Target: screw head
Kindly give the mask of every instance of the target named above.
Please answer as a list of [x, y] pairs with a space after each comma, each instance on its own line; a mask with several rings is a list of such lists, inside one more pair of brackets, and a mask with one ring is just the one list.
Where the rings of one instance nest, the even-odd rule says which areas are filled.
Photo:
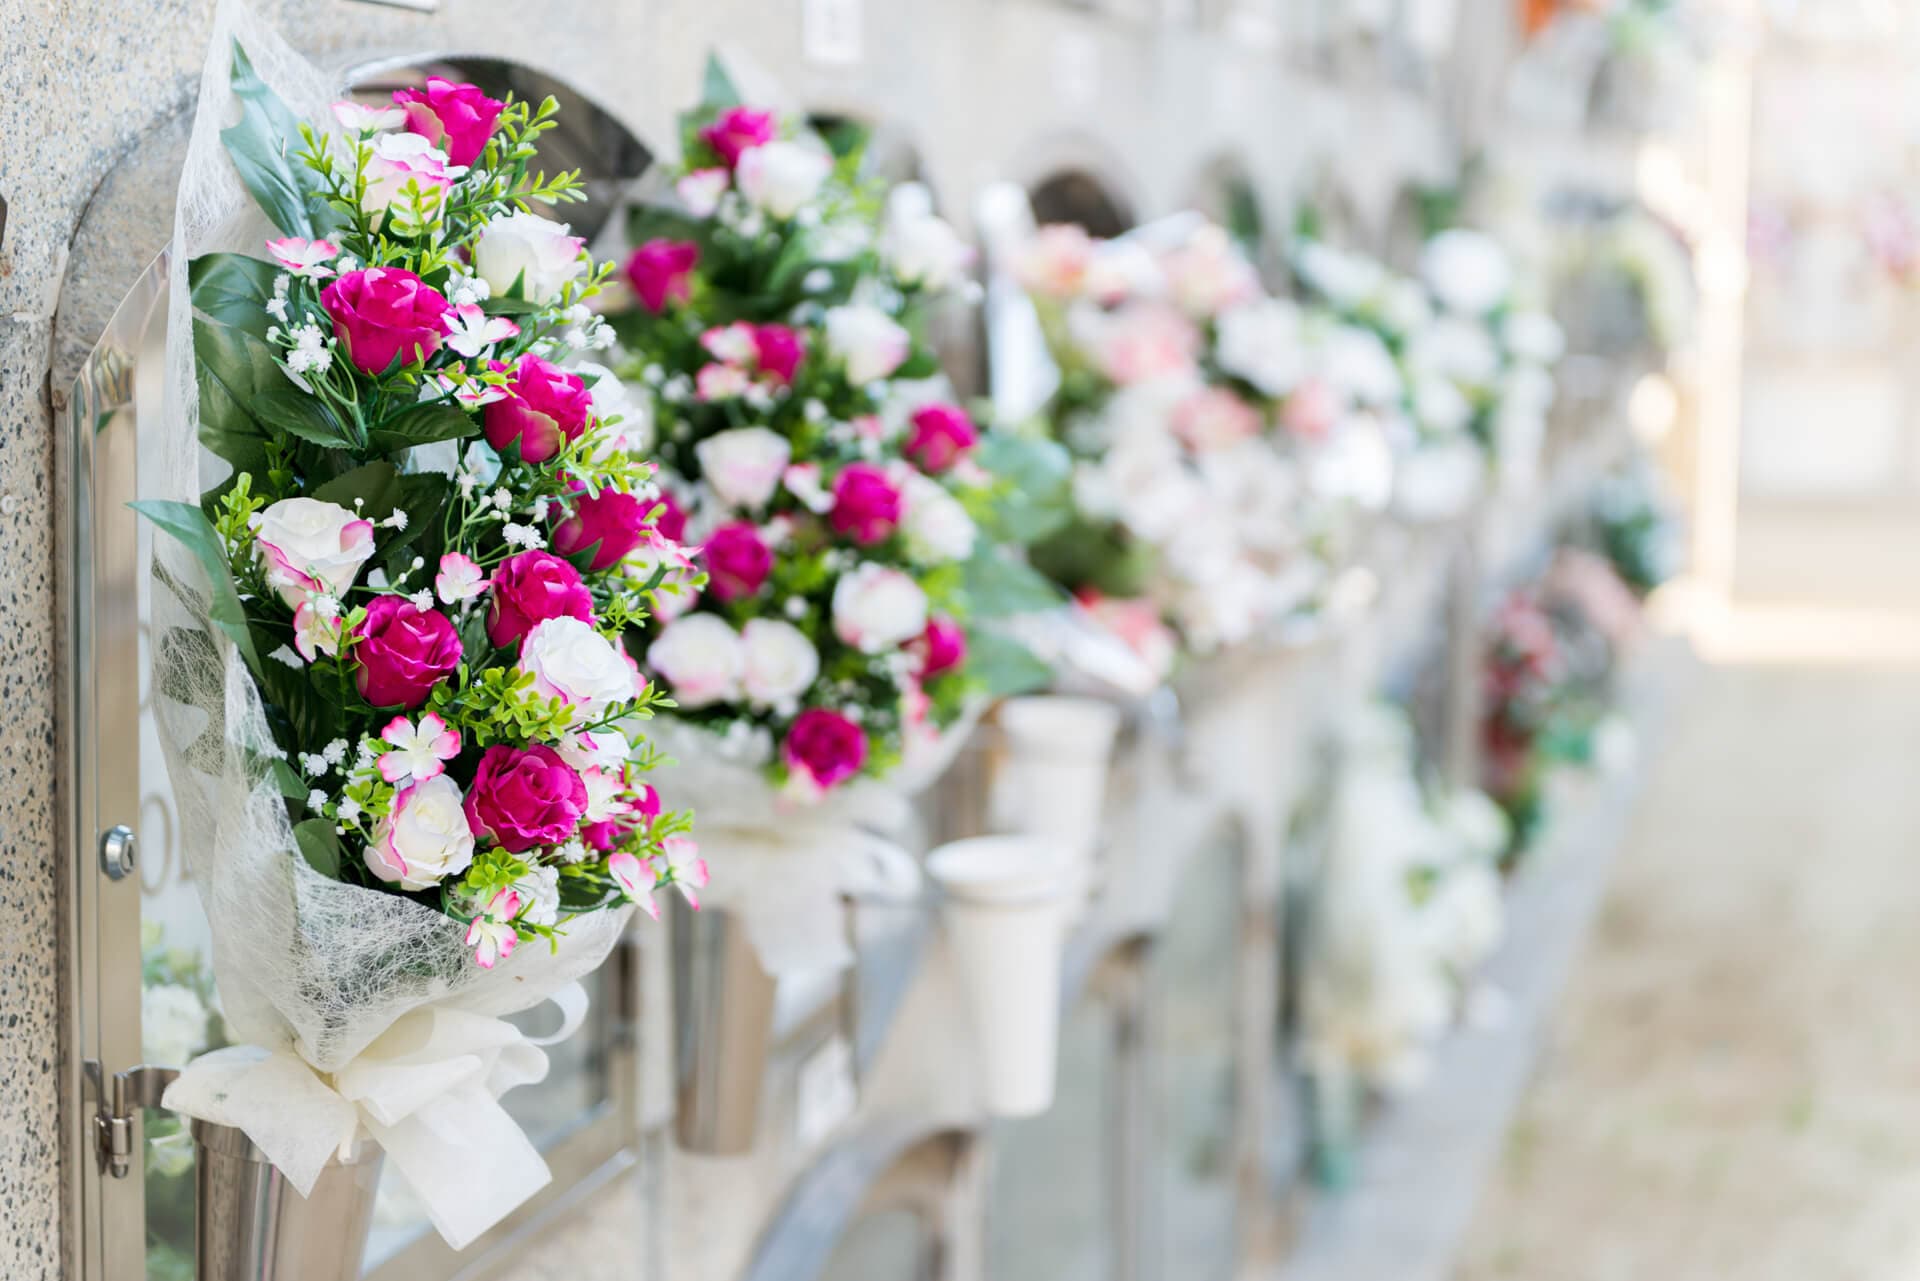
[[115, 825], [102, 834], [100, 842], [100, 859], [103, 872], [112, 880], [120, 880], [135, 871], [137, 857], [137, 846], [134, 832], [125, 825]]

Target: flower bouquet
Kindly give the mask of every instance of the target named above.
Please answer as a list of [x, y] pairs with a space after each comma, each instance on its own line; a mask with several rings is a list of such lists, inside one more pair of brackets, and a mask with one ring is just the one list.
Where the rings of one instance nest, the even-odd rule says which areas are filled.
[[1433, 304], [1421, 282], [1395, 272], [1367, 254], [1329, 244], [1312, 234], [1318, 219], [1303, 216], [1304, 232], [1294, 243], [1290, 257], [1290, 276], [1307, 315], [1344, 336], [1347, 376], [1354, 398], [1371, 407], [1383, 424], [1395, 456], [1393, 506], [1399, 516], [1417, 522], [1447, 520], [1462, 514], [1483, 489], [1485, 454], [1467, 429], [1470, 415], [1456, 386], [1438, 377], [1409, 378], [1402, 359], [1435, 320]]
[[1292, 304], [1266, 296], [1254, 269], [1221, 228], [1185, 215], [1104, 243], [1067, 224], [1039, 228], [1016, 266], [1019, 279], [1034, 302], [1060, 381], [1045, 414], [1074, 459], [1073, 521], [1034, 549], [1034, 563], [1084, 601], [1141, 651], [1169, 664], [1180, 648], [1206, 655], [1247, 641], [1268, 627], [1312, 617], [1323, 603], [1351, 536], [1353, 515], [1385, 504], [1392, 462], [1377, 422], [1361, 412], [1349, 335], [1310, 327]]
[[[579, 541], [588, 506], [626, 505], [632, 540], [669, 548], [644, 516], [656, 506], [650, 469], [620, 447], [620, 425], [599, 414], [588, 381], [559, 362], [594, 329], [584, 305], [607, 277], [563, 226], [526, 211], [579, 198], [577, 176], [535, 171], [536, 145], [557, 111], [432, 78], [384, 103], [334, 102], [331, 128], [317, 127], [324, 81], [235, 7], [222, 13], [181, 194], [170, 403], [181, 446], [173, 499], [139, 505], [176, 542], [156, 548], [156, 684], [168, 759], [212, 932], [215, 972], [238, 1047], [196, 1060], [166, 1096], [170, 1108], [243, 1129], [296, 1186], [308, 1190], [331, 1155], [368, 1133], [406, 1175], [449, 1243], [462, 1247], [547, 1181], [545, 1165], [494, 1096], [545, 1073], [545, 1056], [499, 1017], [556, 994], [604, 958], [633, 904], [671, 883], [691, 893], [704, 876], [681, 814], [664, 811], [644, 776], [655, 757], [637, 730], [659, 700], [622, 647], [623, 634], [649, 617], [653, 581], [616, 570], [615, 534]], [[262, 58], [308, 113], [305, 121], [254, 68]], [[243, 186], [274, 225], [270, 235], [244, 205]]]
[[662, 555], [658, 617], [635, 623], [636, 652], [676, 701], [668, 740], [675, 763], [660, 785], [676, 801], [724, 803], [724, 834], [703, 824], [703, 839], [732, 851], [714, 900], [741, 907], [771, 971], [847, 959], [832, 899], [848, 886], [847, 859], [869, 846], [858, 828], [892, 826], [899, 797], [938, 774], [964, 727], [987, 698], [1044, 682], [1048, 669], [988, 625], [992, 619], [1056, 604], [1050, 587], [1000, 549], [1045, 517], [1045, 494], [1063, 489], [1065, 465], [1043, 444], [988, 431], [948, 393], [921, 329], [925, 302], [964, 280], [971, 251], [911, 193], [884, 194], [859, 178], [859, 139], [841, 130], [834, 150], [796, 118], [744, 104], [717, 62], [708, 69], [706, 100], [682, 118], [681, 159], [660, 199], [634, 210], [625, 275], [634, 305], [609, 317], [622, 339], [616, 373], [654, 426], [663, 533], [697, 551]]

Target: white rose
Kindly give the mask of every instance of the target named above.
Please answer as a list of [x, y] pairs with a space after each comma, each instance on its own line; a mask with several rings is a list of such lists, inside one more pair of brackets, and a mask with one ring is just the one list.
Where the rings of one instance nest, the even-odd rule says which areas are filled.
[[1323, 337], [1320, 358], [1322, 375], [1334, 386], [1359, 403], [1373, 407], [1380, 407], [1399, 401], [1404, 384], [1399, 368], [1382, 339], [1371, 330], [1342, 324]]
[[1473, 415], [1472, 405], [1455, 384], [1436, 374], [1417, 378], [1413, 387], [1413, 413], [1422, 428], [1430, 433], [1448, 435], [1465, 430]]
[[800, 142], [776, 140], [751, 149], [741, 155], [735, 173], [736, 186], [749, 202], [770, 216], [780, 219], [790, 219], [814, 198], [832, 170], [832, 158], [818, 147]]
[[297, 607], [311, 591], [339, 597], [354, 583], [359, 571], [374, 549], [373, 523], [334, 503], [299, 496], [277, 502], [261, 511], [255, 530], [256, 548], [270, 584], [278, 589], [287, 604]]
[[534, 688], [545, 697], [556, 698], [590, 713], [632, 700], [637, 695], [638, 678], [624, 650], [598, 632], [592, 625], [574, 617], [561, 616], [541, 621], [528, 634], [522, 644], [519, 667], [535, 676]]
[[1352, 418], [1342, 424], [1329, 441], [1311, 454], [1307, 466], [1309, 488], [1324, 498], [1351, 502], [1368, 512], [1383, 509], [1392, 496], [1394, 461], [1392, 450], [1382, 427], [1370, 416]]
[[1407, 352], [1407, 365], [1412, 373], [1437, 375], [1471, 387], [1489, 387], [1498, 376], [1502, 360], [1492, 333], [1480, 322], [1452, 316], [1440, 319], [1414, 337]]
[[145, 1061], [159, 1064], [182, 1065], [205, 1049], [208, 1038], [209, 1011], [197, 993], [191, 989], [177, 984], [160, 984], [144, 988], [141, 997], [141, 1047]]
[[1253, 303], [1226, 311], [1217, 320], [1216, 358], [1223, 369], [1245, 379], [1268, 396], [1285, 395], [1307, 372], [1300, 310], [1290, 302], [1266, 297]]
[[616, 418], [620, 420], [604, 430], [602, 447], [606, 454], [643, 452], [651, 449], [655, 439], [650, 398], [635, 398], [610, 368], [594, 362], [578, 361], [571, 366], [572, 372], [593, 379], [589, 392], [595, 416], [603, 423]]
[[516, 212], [490, 220], [482, 229], [473, 249], [474, 274], [486, 281], [495, 297], [505, 296], [518, 280], [523, 298], [543, 304], [557, 297], [563, 285], [579, 277], [590, 264], [582, 252], [584, 241], [569, 234], [570, 227], [530, 213]]
[[830, 309], [824, 318], [830, 354], [844, 362], [849, 382], [860, 385], [886, 377], [901, 365], [910, 351], [910, 337], [907, 330], [878, 308], [867, 304], [851, 304]]
[[1549, 315], [1536, 311], [1525, 310], [1511, 312], [1504, 320], [1503, 337], [1506, 346], [1516, 359], [1540, 365], [1550, 365], [1559, 360], [1564, 352], [1565, 338], [1560, 326]]
[[1300, 248], [1295, 259], [1296, 268], [1307, 284], [1337, 307], [1349, 310], [1363, 305], [1381, 289], [1386, 279], [1385, 269], [1377, 262], [1361, 254], [1349, 252], [1321, 242], [1309, 241]]
[[819, 657], [816, 649], [804, 633], [787, 622], [768, 619], [753, 619], [746, 623], [741, 637], [744, 660], [743, 689], [750, 703], [758, 707], [775, 707], [795, 701], [812, 685], [819, 672]]
[[947, 288], [960, 277], [972, 260], [972, 250], [944, 219], [921, 211], [892, 210], [881, 243], [881, 251], [896, 277], [901, 283], [937, 291]]
[[1399, 334], [1407, 334], [1431, 322], [1433, 318], [1432, 306], [1424, 290], [1413, 280], [1402, 278], [1395, 280], [1383, 295], [1380, 306], [1381, 317], [1387, 325]]
[[404, 789], [395, 798], [393, 811], [379, 820], [365, 854], [368, 869], [385, 882], [398, 882], [403, 890], [416, 891], [438, 885], [443, 879], [463, 873], [472, 861], [474, 837], [463, 808], [463, 797], [459, 785], [443, 774]]
[[1414, 522], [1444, 520], [1461, 514], [1480, 492], [1486, 464], [1481, 449], [1469, 439], [1457, 436], [1449, 442], [1421, 446], [1399, 460], [1395, 476], [1394, 509], [1403, 517]]
[[925, 564], [962, 560], [971, 554], [976, 539], [976, 527], [962, 504], [935, 480], [916, 472], [908, 478], [903, 489], [904, 507], [902, 529], [909, 553], [916, 561]]
[[647, 664], [670, 684], [679, 707], [690, 710], [739, 697], [745, 657], [740, 636], [722, 619], [712, 614], [691, 614], [668, 624], [647, 651]]
[[923, 633], [927, 620], [927, 599], [918, 585], [905, 573], [871, 562], [859, 565], [836, 583], [832, 604], [834, 630], [839, 639], [866, 654], [876, 654], [892, 649]]
[[652, 604], [652, 615], [664, 623], [677, 618], [697, 603], [699, 595], [689, 581], [695, 574], [684, 551], [666, 540], [641, 542], [621, 562], [620, 571], [634, 586], [642, 586], [652, 582], [655, 573], [663, 566], [668, 570], [655, 589]]
[[784, 473], [791, 454], [790, 444], [784, 437], [763, 426], [723, 431], [701, 442], [695, 450], [706, 483], [723, 502], [738, 508], [759, 508], [771, 498]]
[[1422, 253], [1419, 271], [1441, 306], [1468, 316], [1484, 316], [1507, 299], [1513, 284], [1513, 268], [1504, 247], [1487, 235], [1467, 229], [1457, 228], [1442, 232], [1428, 242]]

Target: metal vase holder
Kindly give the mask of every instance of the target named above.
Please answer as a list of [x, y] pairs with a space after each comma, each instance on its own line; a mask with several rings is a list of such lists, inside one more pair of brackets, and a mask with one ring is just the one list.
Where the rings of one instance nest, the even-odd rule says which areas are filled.
[[758, 1134], [761, 1095], [772, 1042], [776, 981], [762, 966], [739, 914], [711, 904], [696, 913], [677, 901], [672, 909], [675, 1048], [675, 1137], [682, 1149], [703, 1155], [730, 1156], [751, 1152]]
[[357, 1281], [372, 1219], [384, 1153], [377, 1145], [363, 1137], [347, 1160], [335, 1159], [323, 1169], [310, 1195], [303, 1197], [242, 1130], [195, 1119], [190, 1127], [196, 1147], [196, 1276], [199, 1281]]

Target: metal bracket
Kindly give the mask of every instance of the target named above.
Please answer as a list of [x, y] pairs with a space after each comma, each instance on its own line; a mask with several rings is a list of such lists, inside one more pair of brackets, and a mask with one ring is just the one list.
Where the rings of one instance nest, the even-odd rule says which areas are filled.
[[114, 1075], [110, 1091], [103, 1086], [101, 1066], [97, 1060], [86, 1060], [85, 1072], [101, 1105], [93, 1120], [96, 1155], [102, 1172], [115, 1179], [127, 1177], [131, 1169], [133, 1149], [137, 1136], [137, 1109], [160, 1106], [164, 1090], [180, 1075], [177, 1068], [148, 1065], [140, 1065]]

